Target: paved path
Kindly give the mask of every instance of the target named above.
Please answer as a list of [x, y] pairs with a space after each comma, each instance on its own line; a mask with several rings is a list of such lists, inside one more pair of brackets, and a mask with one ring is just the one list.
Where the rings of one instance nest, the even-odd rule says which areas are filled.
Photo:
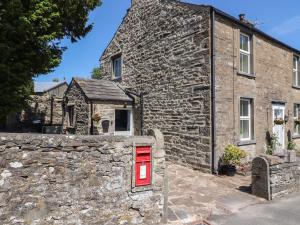
[[300, 194], [298, 193], [286, 197], [269, 202], [247, 207], [236, 213], [229, 216], [221, 216], [210, 221], [212, 225], [300, 225]]
[[237, 176], [233, 177], [221, 176], [216, 176], [199, 172], [185, 167], [173, 164], [168, 164], [168, 184], [169, 188], [168, 205], [168, 224], [202, 224], [202, 221], [219, 217], [237, 212], [243, 208], [258, 203], [265, 202], [265, 200], [255, 197], [245, 192], [250, 184], [250, 177]]

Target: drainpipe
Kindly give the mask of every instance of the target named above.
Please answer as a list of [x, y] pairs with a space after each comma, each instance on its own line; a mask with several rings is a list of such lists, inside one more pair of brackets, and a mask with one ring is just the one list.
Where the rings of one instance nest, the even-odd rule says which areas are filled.
[[139, 122], [141, 122], [140, 126], [141, 132], [141, 136], [145, 135], [144, 134], [144, 95], [149, 94], [146, 92], [140, 92], [139, 94], [135, 92], [127, 90], [121, 89], [125, 91], [125, 93], [133, 95], [139, 98], [140, 100], [140, 117], [141, 121]]
[[144, 92], [141, 92], [140, 95], [140, 103], [141, 111], [140, 109], [141, 123], [141, 136], [145, 135], [144, 134]]
[[211, 152], [211, 158], [212, 156], [211, 165], [211, 172], [213, 173], [217, 173], [218, 171], [218, 166], [216, 150], [216, 115], [215, 88], [215, 37], [215, 11], [213, 7], [211, 7], [211, 18], [210, 16], [211, 22], [211, 47], [211, 97]]
[[92, 120], [93, 112], [93, 103], [91, 100], [90, 105], [90, 109], [91, 115], [90, 113], [91, 118], [91, 122], [90, 120], [91, 123], [90, 130], [90, 135], [94, 135], [93, 130], [93, 118]]

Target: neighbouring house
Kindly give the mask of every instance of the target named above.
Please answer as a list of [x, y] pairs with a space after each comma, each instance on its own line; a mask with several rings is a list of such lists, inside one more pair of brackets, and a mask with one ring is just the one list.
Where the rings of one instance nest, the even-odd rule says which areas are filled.
[[300, 144], [299, 110], [300, 106], [300, 88], [299, 61], [300, 51], [281, 42], [258, 29], [242, 15], [238, 19], [211, 6], [190, 4], [172, 0], [132, 0], [132, 4], [113, 38], [102, 55], [100, 61], [103, 71], [103, 78], [123, 86], [127, 92], [136, 94], [133, 110], [135, 117], [134, 124], [136, 135], [152, 128], [159, 128], [164, 134], [168, 159], [198, 169], [215, 172], [226, 145], [233, 144], [241, 146], [252, 157], [266, 151], [268, 137], [273, 134], [277, 134], [279, 145], [285, 148], [291, 139]]
[[19, 114], [10, 118], [8, 121], [8, 127], [13, 130], [27, 132], [55, 133], [61, 133], [63, 112], [63, 96], [68, 86], [66, 82], [34, 82], [34, 93], [30, 96], [30, 100], [28, 102], [28, 107]]
[[66, 92], [64, 101], [65, 107], [64, 124], [63, 128], [65, 133], [72, 134], [86, 135], [90, 134], [92, 135], [103, 134], [126, 135], [133, 135], [134, 126], [133, 125], [133, 112], [132, 114], [133, 99], [117, 84], [111, 81], [90, 79], [83, 79], [73, 78]]

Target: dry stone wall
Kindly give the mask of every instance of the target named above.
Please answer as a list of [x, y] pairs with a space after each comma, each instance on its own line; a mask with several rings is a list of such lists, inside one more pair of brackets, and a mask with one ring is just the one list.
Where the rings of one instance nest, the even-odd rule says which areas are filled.
[[294, 192], [300, 191], [300, 162], [285, 162], [277, 156], [273, 156], [263, 155], [265, 156], [255, 158], [252, 163], [252, 193], [257, 196], [271, 200], [275, 198], [281, 197], [287, 194]]
[[[101, 57], [101, 63], [103, 70], [103, 78], [112, 80], [112, 60], [116, 55], [122, 54], [122, 79], [115, 81], [121, 83], [123, 87], [136, 93], [145, 92], [144, 99], [144, 127], [146, 133], [149, 128], [158, 128], [164, 133], [168, 158], [173, 161], [199, 169], [210, 171], [211, 156], [210, 139], [211, 124], [210, 119], [210, 52], [209, 48], [210, 42], [210, 12], [208, 7], [191, 5], [167, 0], [136, 0], [118, 30], [110, 44]], [[135, 128], [140, 132], [140, 99], [136, 97], [135, 112]]]
[[[15, 134], [8, 134], [0, 133], [0, 224], [4, 225], [21, 224], [59, 224], [63, 225], [72, 224], [158, 224], [162, 218], [163, 200], [162, 196], [165, 164], [163, 150], [153, 137], [133, 137], [129, 138], [108, 136], [74, 136]], [[133, 146], [138, 144], [152, 145], [153, 153], [153, 163], [152, 186], [145, 189], [132, 191], [133, 155]]]

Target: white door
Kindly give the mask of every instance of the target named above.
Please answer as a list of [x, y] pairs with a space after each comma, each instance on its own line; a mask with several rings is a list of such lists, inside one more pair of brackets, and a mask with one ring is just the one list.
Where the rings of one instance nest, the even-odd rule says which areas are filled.
[[[275, 134], [278, 138], [278, 147], [284, 148], [285, 144], [285, 132], [284, 125], [279, 125], [273, 124], [273, 134]], [[276, 119], [283, 119], [284, 121], [285, 111], [285, 105], [281, 104], [274, 104], [272, 108], [273, 108], [273, 121]]]

